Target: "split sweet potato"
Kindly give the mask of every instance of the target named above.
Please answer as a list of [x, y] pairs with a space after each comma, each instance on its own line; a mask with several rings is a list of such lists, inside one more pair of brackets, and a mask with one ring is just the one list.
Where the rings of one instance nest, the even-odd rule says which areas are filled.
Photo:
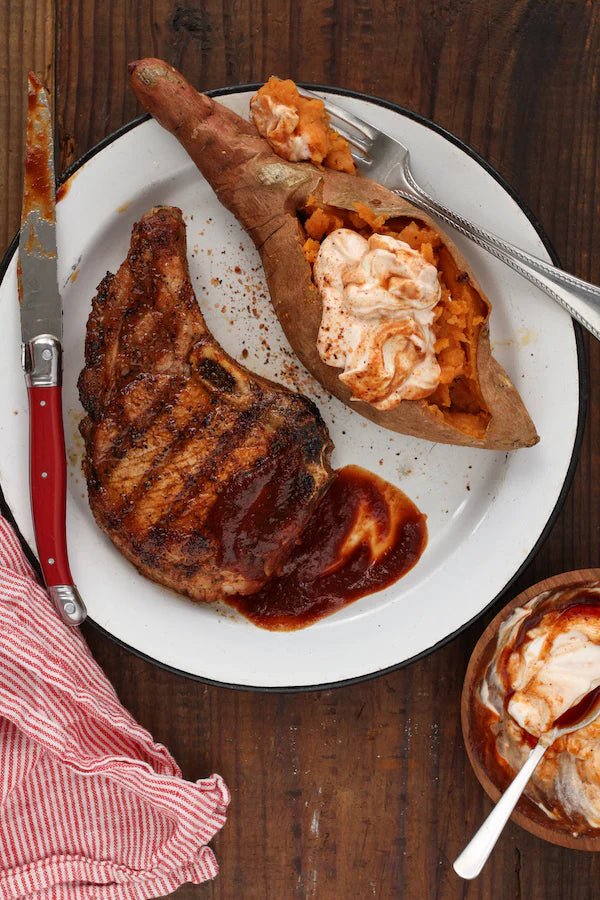
[[[295, 353], [317, 380], [342, 401], [382, 427], [432, 441], [491, 449], [511, 450], [537, 443], [536, 429], [514, 385], [491, 353], [488, 325], [491, 308], [472, 271], [449, 237], [424, 213], [385, 188], [364, 177], [282, 160], [248, 121], [192, 87], [178, 71], [159, 59], [146, 59], [130, 64], [131, 84], [136, 96], [153, 117], [180, 141], [225, 206], [233, 212], [255, 242], [263, 262], [273, 306]], [[351, 391], [339, 378], [340, 370], [324, 363], [318, 353], [317, 340], [322, 314], [321, 298], [312, 278], [312, 264], [323, 236], [336, 227], [351, 227], [366, 236], [378, 232], [396, 235], [419, 251], [438, 267], [442, 295], [435, 321], [436, 353], [441, 373], [439, 388], [424, 400], [403, 400], [395, 408], [382, 410], [367, 402], [351, 400]]]

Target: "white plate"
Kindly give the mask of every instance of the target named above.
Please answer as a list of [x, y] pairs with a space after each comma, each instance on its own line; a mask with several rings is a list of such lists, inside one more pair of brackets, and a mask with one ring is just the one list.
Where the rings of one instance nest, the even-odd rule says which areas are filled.
[[[110, 635], [151, 659], [192, 676], [235, 685], [274, 688], [319, 686], [365, 676], [401, 664], [434, 647], [482, 612], [510, 582], [532, 552], [559, 502], [576, 444], [580, 406], [580, 381], [576, 335], [569, 316], [543, 294], [460, 236], [455, 238], [494, 304], [491, 331], [495, 353], [519, 389], [542, 438], [538, 447], [507, 454], [436, 445], [384, 431], [328, 396], [294, 362], [269, 304], [257, 252], [233, 216], [223, 209], [175, 139], [147, 119], [109, 139], [87, 156], [58, 206], [59, 278], [64, 300], [64, 406], [68, 462], [68, 530], [72, 568], [92, 620]], [[80, 464], [83, 447], [76, 427], [82, 415], [75, 383], [83, 364], [84, 331], [93, 293], [107, 269], [114, 272], [127, 253], [132, 223], [157, 203], [180, 205], [186, 217], [191, 271], [199, 303], [216, 338], [237, 359], [247, 349], [246, 366], [292, 387], [299, 385], [318, 403], [335, 443], [334, 466], [357, 462], [400, 486], [428, 516], [429, 543], [419, 564], [401, 581], [382, 592], [364, 598], [303, 631], [275, 633], [259, 629], [229, 609], [193, 603], [141, 577], [96, 526], [88, 505]], [[404, 111], [348, 94], [338, 101], [411, 147], [415, 174], [442, 202], [535, 254], [549, 258], [541, 238], [521, 207], [493, 173], [464, 146]], [[15, 257], [9, 259], [0, 290], [0, 479], [6, 500], [28, 543], [34, 544], [28, 493], [28, 424], [26, 395], [19, 361], [20, 343]], [[248, 106], [249, 88], [227, 93], [221, 101], [245, 116]]]

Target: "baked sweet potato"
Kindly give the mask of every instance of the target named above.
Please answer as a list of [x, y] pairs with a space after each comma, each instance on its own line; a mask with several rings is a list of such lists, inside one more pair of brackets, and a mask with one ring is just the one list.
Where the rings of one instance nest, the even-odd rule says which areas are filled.
[[[515, 387], [491, 353], [488, 326], [491, 306], [459, 251], [432, 219], [390, 191], [364, 177], [314, 167], [311, 163], [290, 163], [278, 157], [252, 124], [193, 88], [178, 71], [159, 59], [144, 59], [130, 64], [131, 84], [138, 99], [154, 118], [180, 141], [225, 206], [232, 211], [251, 236], [261, 255], [274, 308], [294, 351], [312, 375], [334, 395], [372, 421], [388, 429], [433, 441], [490, 449], [511, 450], [536, 444], [539, 436]], [[364, 237], [378, 233], [392, 235], [417, 249], [438, 268], [441, 295], [434, 321], [435, 348], [440, 374], [439, 386], [426, 398], [400, 401], [393, 408], [381, 409], [373, 402], [353, 399], [352, 389], [340, 379], [341, 370], [322, 361], [317, 346], [323, 311], [322, 297], [313, 280], [312, 263], [324, 235], [340, 227], [356, 230]]]

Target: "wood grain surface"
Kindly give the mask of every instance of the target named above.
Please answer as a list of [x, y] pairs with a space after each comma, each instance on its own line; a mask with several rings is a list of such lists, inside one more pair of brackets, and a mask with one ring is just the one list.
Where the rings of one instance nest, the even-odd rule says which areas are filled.
[[[600, 284], [600, 120], [597, 113], [600, 72], [600, 5], [592, 0], [397, 0], [249, 0], [190, 0], [186, 3], [158, 0], [0, 0], [0, 230], [7, 245], [19, 220], [25, 70], [33, 65], [55, 85], [61, 166], [66, 165], [138, 111], [126, 84], [126, 62], [142, 55], [160, 55], [179, 66], [203, 89], [260, 79], [274, 73], [366, 91], [405, 105], [446, 127], [480, 151], [514, 187], [544, 225], [565, 267]], [[571, 852], [545, 844], [511, 823], [483, 874], [475, 883], [461, 883], [450, 864], [491, 806], [470, 768], [460, 735], [460, 693], [468, 657], [490, 614], [442, 650], [404, 670], [353, 687], [302, 695], [238, 693], [185, 680], [145, 663], [88, 627], [84, 630], [93, 652], [132, 714], [171, 749], [189, 779], [219, 770], [234, 792], [227, 826], [214, 842], [222, 872], [211, 885], [182, 887], [176, 897], [222, 900], [348, 900], [368, 898], [548, 898], [584, 900], [599, 894], [600, 855]], [[588, 421], [574, 483], [547, 541], [511, 593], [559, 571], [600, 564], [600, 350], [594, 342], [588, 345], [591, 393]]]

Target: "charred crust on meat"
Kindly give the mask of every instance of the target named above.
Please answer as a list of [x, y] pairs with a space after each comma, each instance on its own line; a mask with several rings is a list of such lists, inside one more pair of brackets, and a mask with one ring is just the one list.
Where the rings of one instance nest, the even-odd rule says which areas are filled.
[[210, 546], [210, 541], [198, 531], [194, 531], [187, 539], [187, 547], [190, 552], [197, 553], [206, 551]]
[[236, 388], [236, 380], [220, 363], [213, 359], [207, 358], [203, 358], [198, 362], [196, 367], [198, 374], [214, 388], [231, 394]]
[[305, 459], [309, 462], [314, 463], [318, 463], [321, 459], [323, 452], [323, 435], [321, 431], [314, 428], [314, 426], [308, 425], [301, 433], [300, 438], [300, 442], [305, 454]]
[[295, 496], [298, 502], [301, 502], [311, 496], [314, 490], [315, 485], [313, 476], [309, 472], [305, 471], [305, 472], [300, 473], [296, 480], [295, 487], [296, 487]]
[[[142, 574], [196, 600], [211, 600], [232, 592], [247, 593], [258, 589], [286, 558], [331, 479], [328, 457], [332, 447], [325, 424], [312, 402], [248, 371], [225, 353], [209, 332], [195, 299], [187, 268], [185, 228], [180, 210], [163, 207], [151, 211], [134, 226], [128, 257], [115, 275], [107, 274], [98, 287], [87, 326], [84, 369], [79, 378], [80, 399], [88, 415], [79, 426], [87, 449], [83, 464], [92, 511], [99, 525]], [[262, 542], [237, 538], [247, 514], [252, 522], [264, 521]], [[261, 502], [272, 495], [275, 507], [262, 509]]]

